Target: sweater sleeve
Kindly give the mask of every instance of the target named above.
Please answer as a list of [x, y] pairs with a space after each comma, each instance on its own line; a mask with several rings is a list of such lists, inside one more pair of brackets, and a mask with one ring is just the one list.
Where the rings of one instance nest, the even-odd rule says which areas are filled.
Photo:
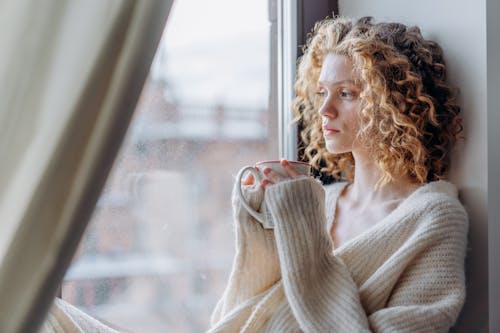
[[[235, 254], [229, 279], [224, 292], [213, 312], [211, 318], [211, 325], [213, 326], [231, 313], [235, 309], [250, 303], [276, 283], [280, 278], [280, 270], [274, 234], [272, 230], [264, 229], [260, 223], [253, 218], [241, 204], [237, 191], [239, 184], [235, 183], [232, 196], [233, 220], [235, 239]], [[243, 193], [251, 207], [258, 211], [263, 201], [264, 194], [261, 188], [242, 187]]]
[[[304, 332], [446, 332], [456, 319], [464, 301], [463, 264], [466, 229], [450, 227], [456, 233], [460, 244], [453, 246], [453, 240], [443, 241], [452, 237], [441, 237], [408, 267], [395, 287], [386, 307], [367, 315], [362, 305], [358, 288], [345, 264], [333, 254], [332, 246], [326, 226], [324, 211], [324, 192], [321, 184], [312, 179], [305, 178], [287, 181], [271, 186], [266, 191], [266, 201], [275, 224], [275, 233], [285, 293], [295, 318]], [[464, 214], [457, 214], [457, 224], [463, 225]], [[442, 230], [440, 234], [445, 235], [450, 231]], [[438, 218], [447, 219], [446, 215]]]
[[45, 321], [38, 331], [38, 333], [74, 333], [85, 332], [108, 333], [117, 333], [119, 332], [103, 324], [96, 319], [90, 316], [68, 303], [58, 298], [56, 298], [52, 307], [47, 315]]

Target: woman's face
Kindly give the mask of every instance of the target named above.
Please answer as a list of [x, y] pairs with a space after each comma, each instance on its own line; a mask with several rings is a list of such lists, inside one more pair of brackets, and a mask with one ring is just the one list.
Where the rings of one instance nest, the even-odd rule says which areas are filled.
[[352, 63], [347, 57], [335, 54], [330, 54], [325, 57], [321, 70], [318, 82], [317, 90], [317, 94], [321, 104], [319, 111], [322, 118], [322, 128], [327, 150], [332, 153], [337, 154], [350, 152], [357, 147], [356, 137], [360, 127], [359, 111], [360, 103], [359, 96], [361, 92], [361, 88], [355, 83], [357, 78], [354, 76]]

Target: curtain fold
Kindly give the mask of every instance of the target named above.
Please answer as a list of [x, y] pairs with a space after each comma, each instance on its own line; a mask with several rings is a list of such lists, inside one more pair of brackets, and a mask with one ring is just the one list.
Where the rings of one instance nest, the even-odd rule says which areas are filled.
[[0, 57], [0, 153], [2, 158], [0, 184], [0, 332], [33, 332], [42, 322], [75, 251], [124, 136], [163, 30], [173, 0], [75, 0], [71, 1], [47, 0], [38, 3], [30, 0], [0, 1], [0, 44], [5, 51]]

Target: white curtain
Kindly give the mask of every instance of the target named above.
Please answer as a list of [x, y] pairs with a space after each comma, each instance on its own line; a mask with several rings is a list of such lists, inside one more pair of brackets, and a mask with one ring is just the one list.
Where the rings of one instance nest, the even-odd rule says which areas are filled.
[[70, 262], [124, 135], [165, 24], [172, 0], [0, 0], [0, 190], [0, 332], [32, 332], [40, 325], [52, 303], [55, 293]]

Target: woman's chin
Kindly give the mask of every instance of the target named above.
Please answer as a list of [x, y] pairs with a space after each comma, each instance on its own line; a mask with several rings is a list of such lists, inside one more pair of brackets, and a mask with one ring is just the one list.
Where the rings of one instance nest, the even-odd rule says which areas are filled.
[[340, 154], [350, 152], [351, 150], [344, 147], [338, 147], [340, 146], [333, 144], [329, 144], [328, 141], [326, 144], [326, 148], [329, 153], [334, 154]]

